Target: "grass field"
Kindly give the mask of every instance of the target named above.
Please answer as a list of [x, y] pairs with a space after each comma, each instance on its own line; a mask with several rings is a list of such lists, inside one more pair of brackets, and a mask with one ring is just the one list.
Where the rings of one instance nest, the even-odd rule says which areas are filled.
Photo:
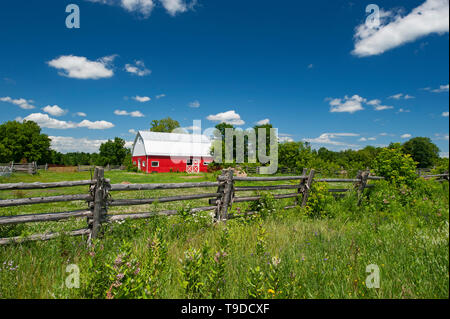
[[[214, 224], [208, 212], [191, 216], [155, 217], [150, 219], [109, 224], [104, 226], [101, 238], [90, 247], [86, 246], [86, 238], [70, 238], [66, 236], [47, 242], [31, 242], [0, 247], [0, 298], [348, 298], [449, 298], [449, 199], [448, 182], [420, 181], [412, 189], [398, 189], [381, 182], [367, 192], [361, 206], [357, 206], [356, 193], [350, 192], [345, 198], [337, 200], [327, 198], [319, 214], [314, 217], [305, 209], [281, 209], [287, 204], [292, 204], [293, 199], [277, 201], [266, 198], [259, 207], [263, 207], [260, 215], [230, 220], [225, 224]], [[113, 183], [151, 183], [162, 182], [215, 181], [213, 174], [188, 175], [179, 173], [147, 175], [143, 174], [111, 171], [104, 174]], [[86, 227], [86, 219], [59, 222], [27, 224], [0, 228], [0, 237], [4, 237], [82, 228]], [[41, 172], [35, 176], [18, 174], [7, 178], [0, 178], [0, 183], [91, 179], [90, 172], [70, 173]], [[53, 212], [84, 208], [88, 205], [82, 202], [33, 205], [0, 209], [0, 215]], [[66, 194], [87, 193], [87, 186], [48, 190], [18, 191], [0, 191], [0, 199]], [[182, 202], [164, 203], [116, 208], [109, 210], [116, 212], [156, 211], [166, 209], [181, 209], [186, 206], [206, 206], [207, 199]], [[200, 189], [114, 192], [112, 198], [140, 198], [204, 192], [210, 192], [211, 188]], [[380, 271], [380, 288], [366, 287], [366, 266], [376, 264]], [[68, 288], [66, 281], [71, 272], [66, 267], [73, 263], [80, 269], [80, 288]], [[247, 210], [249, 204], [232, 207]]]

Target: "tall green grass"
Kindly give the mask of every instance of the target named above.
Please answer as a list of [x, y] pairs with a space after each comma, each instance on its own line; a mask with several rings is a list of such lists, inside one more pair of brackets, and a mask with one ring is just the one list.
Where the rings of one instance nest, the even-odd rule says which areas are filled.
[[[449, 298], [449, 202], [448, 183], [418, 180], [413, 188], [396, 188], [384, 182], [377, 182], [375, 187], [366, 191], [358, 207], [358, 194], [353, 192], [338, 200], [317, 196], [318, 206], [312, 199], [309, 203], [310, 208], [285, 210], [281, 208], [286, 202], [274, 201], [267, 195], [259, 206], [262, 214], [215, 224], [208, 213], [201, 213], [194, 216], [155, 217], [147, 220], [129, 221], [104, 225], [101, 238], [88, 247], [85, 238], [74, 238], [63, 236], [49, 242], [30, 242], [0, 247], [0, 298], [259, 298]], [[117, 182], [155, 182], [166, 177], [151, 175], [126, 175], [115, 172], [108, 177]], [[380, 288], [367, 288], [366, 283], [366, 266], [374, 263], [380, 268]], [[69, 288], [64, 284], [70, 273], [65, 271], [68, 264], [76, 264], [80, 270], [80, 288]], [[75, 228], [74, 223], [85, 224], [85, 220], [48, 224], [57, 229]], [[317, 206], [324, 214], [310, 214]], [[47, 178], [53, 180], [69, 178], [54, 175]], [[212, 176], [204, 175], [199, 180], [214, 180]], [[182, 181], [181, 175], [172, 174], [177, 181]], [[40, 210], [47, 211], [51, 206], [43, 206]], [[15, 196], [4, 192], [0, 196]], [[8, 230], [23, 233], [23, 229]]]

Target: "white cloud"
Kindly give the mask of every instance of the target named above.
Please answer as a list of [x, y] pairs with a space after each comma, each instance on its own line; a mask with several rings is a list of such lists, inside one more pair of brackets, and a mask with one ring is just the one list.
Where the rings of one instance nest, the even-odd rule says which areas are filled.
[[441, 152], [440, 155], [440, 157], [445, 158], [449, 158], [449, 152]]
[[51, 147], [57, 151], [63, 153], [80, 151], [90, 153], [98, 152], [101, 144], [107, 142], [107, 140], [92, 139], [84, 138], [78, 138], [62, 136], [48, 136], [51, 140]]
[[[148, 18], [151, 14], [155, 6], [155, 0], [88, 0], [88, 1], [97, 3], [120, 6], [129, 12], [136, 13], [140, 14], [143, 18]], [[188, 3], [183, 0], [158, 0], [167, 12], [169, 14], [173, 16], [187, 11], [192, 10], [197, 3], [197, 0], [192, 0]]]
[[53, 116], [61, 116], [67, 113], [67, 110], [64, 110], [57, 105], [53, 105], [53, 106], [48, 105], [41, 109], [45, 112]]
[[376, 139], [376, 137], [369, 137], [368, 140], [371, 141], [375, 141]]
[[53, 67], [59, 70], [61, 70], [58, 74], [66, 77], [78, 79], [92, 79], [109, 78], [113, 76], [114, 74], [113, 70], [109, 68], [111, 63], [117, 55], [113, 55], [101, 58], [96, 61], [90, 61], [85, 57], [79, 56], [69, 55], [67, 56], [61, 56], [48, 62], [49, 66]]
[[158, 99], [162, 98], [166, 96], [165, 94], [159, 94], [161, 95], [157, 95], [156, 98], [157, 99]]
[[399, 112], [395, 112], [398, 114], [399, 113], [408, 113], [411, 111], [406, 109], [401, 108], [397, 111]]
[[436, 93], [449, 92], [449, 84], [445, 85], [440, 85], [440, 87], [436, 89], [432, 89], [428, 87], [427, 88], [423, 88], [423, 90], [432, 91], [430, 92]]
[[288, 136], [280, 136], [279, 135], [278, 140], [281, 143], [288, 142], [292, 142], [294, 141], [293, 138], [292, 138]]
[[395, 13], [391, 11], [380, 11], [380, 26], [375, 28], [370, 27], [364, 23], [356, 27], [355, 40], [355, 47], [351, 54], [361, 57], [383, 54], [384, 52], [433, 33], [443, 34], [449, 32], [449, 0], [427, 0], [421, 5], [414, 9], [407, 15], [402, 17], [400, 13]]
[[448, 112], [443, 112], [442, 115], [444, 117], [449, 117], [449, 112], [447, 111]]
[[82, 112], [77, 112], [74, 114], [81, 117], [85, 117], [88, 115], [86, 113]]
[[106, 121], [100, 120], [102, 121], [94, 121], [84, 120], [78, 124], [78, 127], [86, 127], [89, 129], [108, 129], [114, 127], [114, 124], [111, 123]]
[[416, 97], [407, 94], [399, 93], [394, 95], [393, 95], [387, 98], [391, 99], [395, 99], [397, 100], [404, 99], [406, 100], [415, 98]]
[[357, 141], [362, 141], [363, 142], [367, 141], [367, 138], [363, 137], [362, 137]]
[[333, 99], [331, 99], [329, 103], [331, 107], [329, 112], [344, 112], [353, 113], [364, 109], [362, 105], [362, 103], [366, 101], [367, 100], [363, 98], [358, 95], [354, 95], [351, 97], [345, 96], [344, 99], [337, 98]]
[[207, 119], [211, 121], [218, 122], [223, 122], [234, 125], [243, 125], [246, 123], [239, 117], [241, 116], [234, 111], [235, 110], [231, 110], [229, 111], [207, 116]]
[[134, 129], [130, 129], [127, 131], [131, 134], [135, 134], [133, 135], [137, 134], [137, 131]]
[[114, 113], [116, 115], [123, 116], [140, 117], [144, 117], [144, 113], [143, 115], [140, 111], [136, 111], [128, 112], [124, 110], [115, 110]]
[[126, 64], [125, 66], [125, 70], [128, 72], [142, 77], [143, 76], [150, 74], [151, 74], [151, 70], [147, 69], [143, 61], [137, 60], [134, 65], [130, 64]]
[[[93, 122], [88, 120], [83, 120], [82, 122], [78, 123], [73, 122], [69, 121], [64, 121], [55, 119], [48, 116], [48, 114], [40, 113], [32, 113], [23, 119], [23, 120], [32, 121], [36, 122], [40, 127], [56, 129], [68, 129], [82, 127], [86, 127], [90, 129], [106, 129], [114, 127], [114, 124], [106, 121], [97, 121]], [[22, 120], [21, 117], [16, 120]]]
[[336, 139], [343, 137], [355, 137], [359, 136], [359, 134], [353, 133], [324, 133], [319, 136], [320, 137], [314, 138], [304, 138], [303, 140], [307, 142], [316, 144], [333, 145], [340, 146], [353, 147], [357, 147], [357, 145], [351, 144], [346, 143], [341, 141], [335, 140]]
[[1, 96], [0, 101], [10, 103], [18, 106], [23, 109], [32, 109], [36, 107], [30, 103], [34, 102], [31, 100], [27, 100], [22, 98], [16, 99], [12, 99], [12, 98], [8, 96], [6, 97], [2, 97]]
[[404, 134], [400, 136], [403, 140], [404, 139], [410, 138], [413, 136], [410, 134]]
[[182, 13], [187, 11], [188, 8], [187, 7], [186, 3], [182, 0], [160, 0], [163, 6], [167, 11], [170, 15], [174, 16], [178, 13]]
[[132, 98], [137, 101], [142, 103], [147, 102], [151, 100], [151, 98], [146, 96], [140, 97], [142, 96], [136, 96]]
[[258, 125], [263, 125], [268, 124], [270, 123], [270, 119], [266, 118], [267, 119], [263, 119], [255, 123]]
[[68, 121], [63, 121], [52, 118], [47, 115], [49, 114], [39, 113], [32, 113], [24, 118], [24, 120], [36, 122], [40, 127], [58, 129], [64, 129], [75, 128], [77, 127], [77, 123], [72, 122]]
[[199, 108], [200, 106], [200, 104], [198, 100], [196, 100], [194, 101], [189, 103], [189, 107], [194, 108]]
[[309, 64], [307, 67], [309, 69], [311, 69], [315, 66], [313, 64]]

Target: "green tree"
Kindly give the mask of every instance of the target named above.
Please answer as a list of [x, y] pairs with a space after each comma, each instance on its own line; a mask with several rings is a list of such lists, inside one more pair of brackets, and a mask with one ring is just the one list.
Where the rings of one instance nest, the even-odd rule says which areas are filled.
[[167, 117], [160, 120], [152, 120], [151, 125], [150, 131], [155, 132], [165, 132], [169, 133], [173, 131], [175, 128], [179, 128], [180, 126], [179, 122], [170, 118], [171, 117]]
[[416, 173], [416, 163], [409, 154], [403, 154], [401, 150], [397, 148], [383, 148], [373, 162], [373, 168], [375, 169], [376, 175], [384, 177], [388, 181], [395, 184], [402, 185], [400, 184], [412, 185], [417, 176]]
[[115, 137], [114, 141], [110, 140], [100, 145], [100, 152], [98, 161], [98, 164], [103, 165], [108, 165], [106, 164], [115, 165], [121, 165], [123, 162], [126, 156], [131, 151], [125, 147], [125, 141], [119, 137]]
[[22, 123], [15, 121], [9, 121], [0, 125], [0, 162], [11, 162], [9, 161], [19, 162], [24, 159], [28, 162], [35, 161], [42, 164], [48, 162], [51, 158], [51, 152], [50, 147], [51, 139], [46, 135], [41, 133], [41, 129], [38, 124], [32, 121], [25, 121]]
[[410, 154], [414, 160], [418, 163], [418, 168], [427, 168], [433, 166], [437, 161], [439, 157], [439, 148], [433, 143], [432, 143], [430, 138], [426, 137], [416, 137], [411, 139], [403, 144], [402, 149], [405, 154]]

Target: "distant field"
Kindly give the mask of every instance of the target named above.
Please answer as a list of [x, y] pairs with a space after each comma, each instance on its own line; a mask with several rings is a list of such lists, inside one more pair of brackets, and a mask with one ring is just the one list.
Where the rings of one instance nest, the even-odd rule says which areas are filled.
[[[281, 206], [294, 203], [292, 198], [267, 204], [275, 210], [264, 218], [258, 216], [231, 220], [224, 224], [213, 224], [208, 212], [191, 217], [157, 217], [145, 220], [116, 223], [104, 227], [104, 236], [91, 248], [86, 247], [85, 239], [64, 237], [47, 242], [34, 242], [0, 247], [0, 298], [155, 298], [253, 298], [299, 298], [449, 298], [449, 207], [448, 182], [440, 183], [431, 181], [405, 195], [380, 184], [375, 187], [360, 207], [356, 206], [355, 194], [351, 193], [344, 199], [334, 201], [325, 208], [327, 215], [323, 218], [308, 217], [302, 208], [285, 210]], [[113, 183], [155, 183], [217, 180], [213, 174], [201, 174], [194, 176], [182, 173], [145, 174], [111, 171], [104, 174]], [[59, 222], [27, 224], [0, 228], [0, 237], [74, 229], [86, 227], [86, 219]], [[16, 174], [8, 178], [0, 178], [0, 183], [75, 180], [91, 179], [90, 172], [60, 173], [42, 171], [37, 175]], [[54, 212], [88, 207], [82, 202], [33, 205], [0, 209], [0, 215]], [[85, 186], [47, 190], [19, 191], [0, 191], [0, 199], [84, 193], [89, 189]], [[201, 189], [113, 192], [113, 198], [145, 198], [212, 191], [206, 188]], [[183, 204], [177, 202], [115, 208], [109, 211], [124, 212], [151, 211], [182, 208]], [[68, 274], [64, 271], [69, 263], [78, 265], [81, 272], [80, 288], [69, 289], [63, 285]], [[380, 269], [380, 289], [366, 288], [366, 267], [375, 263]], [[118, 288], [113, 285], [124, 270], [116, 267], [119, 255], [141, 272], [135, 275], [127, 274]], [[208, 200], [185, 201], [184, 205], [204, 206]], [[149, 283], [142, 284], [142, 278], [152, 278]], [[241, 205], [243, 211], [249, 205]]]

